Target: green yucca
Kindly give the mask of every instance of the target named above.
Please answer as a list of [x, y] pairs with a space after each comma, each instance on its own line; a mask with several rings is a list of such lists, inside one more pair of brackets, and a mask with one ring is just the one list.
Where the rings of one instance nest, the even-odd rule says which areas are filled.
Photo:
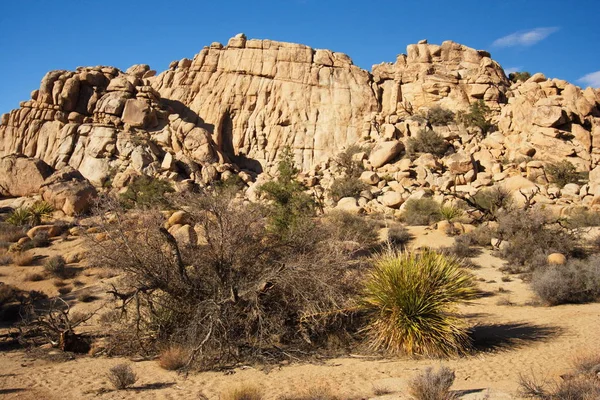
[[54, 211], [54, 207], [47, 202], [43, 201], [37, 201], [28, 208], [31, 214], [31, 224], [35, 226], [35, 225], [39, 225], [44, 218], [51, 216]]
[[461, 217], [463, 214], [463, 210], [457, 207], [451, 206], [442, 206], [440, 209], [440, 214], [442, 218], [443, 219], [449, 221], [449, 222], [456, 219], [457, 218]]
[[31, 221], [32, 214], [29, 208], [19, 207], [10, 212], [6, 220], [10, 224], [17, 226], [22, 226], [29, 225]]
[[471, 345], [466, 324], [455, 312], [456, 304], [475, 297], [477, 291], [474, 281], [469, 273], [463, 269], [455, 258], [430, 251], [417, 254], [390, 251], [374, 258], [374, 267], [365, 284], [362, 304], [370, 313], [370, 321], [366, 329], [372, 348], [393, 353], [405, 353], [411, 355], [444, 356], [463, 353]]

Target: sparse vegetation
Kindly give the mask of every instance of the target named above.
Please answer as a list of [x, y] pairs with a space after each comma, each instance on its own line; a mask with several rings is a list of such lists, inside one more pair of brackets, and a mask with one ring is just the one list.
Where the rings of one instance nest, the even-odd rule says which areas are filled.
[[159, 363], [160, 367], [166, 370], [178, 370], [186, 366], [189, 359], [190, 352], [182, 346], [176, 345], [172, 345], [162, 351], [159, 357]]
[[471, 247], [475, 244], [472, 236], [463, 234], [456, 237], [452, 246], [448, 248], [448, 252], [460, 258], [465, 258], [472, 257], [477, 254], [476, 250]]
[[20, 207], [12, 211], [7, 217], [6, 222], [13, 225], [21, 227], [35, 226], [41, 224], [43, 219], [51, 216], [54, 209], [50, 204], [44, 201], [38, 201], [28, 207]]
[[339, 201], [341, 198], [348, 197], [358, 197], [362, 191], [367, 189], [369, 187], [357, 177], [353, 176], [348, 176], [344, 177], [335, 179], [331, 186], [330, 191], [332, 197], [335, 201]]
[[555, 183], [558, 187], [563, 188], [566, 184], [571, 183], [579, 183], [580, 176], [576, 168], [570, 161], [566, 160], [561, 160], [563, 161], [552, 163], [546, 164], [544, 170], [551, 183]]
[[26, 234], [23, 228], [19, 226], [15, 226], [16, 224], [13, 225], [5, 223], [0, 223], [0, 242], [13, 243], [26, 236]]
[[401, 217], [402, 220], [409, 225], [430, 225], [441, 220], [440, 204], [431, 198], [423, 198], [421, 199], [411, 199], [406, 202], [404, 210]]
[[252, 385], [243, 385], [238, 387], [227, 393], [221, 397], [224, 400], [262, 400], [264, 397], [261, 390], [257, 387]]
[[399, 225], [395, 225], [388, 229], [388, 240], [392, 246], [399, 247], [404, 247], [412, 238], [412, 236], [408, 230], [403, 226]]
[[505, 210], [510, 210], [513, 206], [513, 199], [510, 193], [501, 186], [493, 186], [493, 187], [480, 190], [472, 197], [472, 202], [475, 207], [484, 213], [484, 219], [495, 220], [497, 216], [498, 211]]
[[429, 109], [426, 117], [430, 124], [436, 126], [440, 126], [447, 125], [454, 121], [455, 116], [453, 112], [447, 109], [445, 109], [440, 106], [436, 106]]
[[127, 388], [133, 385], [137, 381], [137, 377], [130, 366], [127, 364], [119, 364], [109, 369], [107, 377], [116, 390], [122, 390]]
[[[283, 396], [278, 399], [280, 400], [342, 400], [342, 398], [333, 392], [329, 386], [323, 385], [311, 387], [302, 393], [298, 394]], [[351, 398], [345, 397], [344, 400], [351, 400]]]
[[589, 227], [600, 226], [600, 215], [597, 211], [589, 210], [583, 207], [574, 210], [567, 218], [566, 223], [569, 228], [582, 228]]
[[596, 301], [600, 299], [600, 258], [595, 256], [585, 260], [570, 260], [566, 265], [554, 266], [545, 266], [534, 271], [531, 282], [532, 289], [544, 302], [551, 306], [568, 303], [583, 303]]
[[450, 222], [454, 221], [464, 215], [464, 211], [458, 207], [451, 205], [445, 205], [440, 208], [439, 212], [441, 219]]
[[456, 118], [457, 122], [469, 127], [478, 127], [485, 136], [494, 126], [491, 122], [491, 109], [486, 105], [484, 101], [480, 99], [471, 104], [468, 112], [461, 112], [457, 113]]
[[476, 292], [475, 285], [471, 275], [460, 267], [460, 263], [454, 258], [430, 251], [419, 254], [389, 252], [374, 258], [374, 266], [366, 281], [362, 303], [370, 315], [370, 322], [366, 329], [372, 348], [392, 353], [399, 353], [427, 355], [447, 355], [461, 353], [469, 348], [470, 342], [466, 326], [463, 320], [452, 312], [457, 304], [474, 297]]
[[509, 73], [508, 78], [508, 79], [514, 83], [515, 83], [519, 81], [527, 81], [530, 77], [531, 79], [531, 75], [530, 73], [526, 71], [521, 71], [523, 72], [515, 72]]
[[376, 245], [379, 239], [376, 229], [375, 223], [371, 220], [367, 218], [342, 211], [334, 211], [327, 214], [326, 220], [331, 224], [334, 235], [339, 241], [351, 241], [359, 243], [364, 248], [371, 248]]
[[20, 266], [28, 266], [32, 264], [35, 259], [35, 257], [31, 254], [27, 252], [20, 252], [13, 255], [12, 256], [12, 260], [15, 265]]
[[55, 277], [64, 279], [69, 277], [65, 259], [61, 256], [53, 256], [47, 260], [44, 264], [44, 268], [46, 272]]
[[416, 154], [421, 153], [429, 153], [439, 157], [443, 156], [448, 148], [448, 144], [442, 136], [432, 130], [422, 129], [414, 136], [409, 138], [406, 143], [406, 153], [412, 158], [416, 157]]
[[123, 206], [127, 208], [137, 207], [142, 208], [167, 207], [171, 204], [168, 199], [167, 194], [175, 191], [169, 182], [151, 177], [146, 175], [142, 175], [135, 178], [132, 183], [128, 186], [125, 192], [120, 195], [120, 199]]
[[436, 371], [431, 367], [429, 367], [414, 378], [409, 385], [409, 392], [415, 400], [451, 400], [457, 398], [449, 391], [455, 380], [455, 372], [449, 368], [441, 365], [440, 368]]

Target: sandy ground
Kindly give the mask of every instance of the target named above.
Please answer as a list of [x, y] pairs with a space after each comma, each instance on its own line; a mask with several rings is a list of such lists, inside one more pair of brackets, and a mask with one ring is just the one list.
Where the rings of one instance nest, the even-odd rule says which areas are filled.
[[[277, 367], [268, 371], [250, 367], [241, 367], [227, 373], [219, 372], [199, 373], [186, 376], [160, 369], [155, 361], [132, 362], [124, 359], [87, 356], [64, 362], [53, 362], [35, 358], [21, 350], [0, 351], [0, 398], [5, 399], [200, 399], [202, 395], [210, 399], [223, 398], [223, 394], [242, 385], [251, 384], [261, 388], [267, 399], [275, 399], [282, 395], [298, 393], [315, 386], [326, 386], [344, 398], [406, 399], [407, 381], [428, 366], [446, 365], [456, 370], [456, 380], [453, 388], [465, 399], [517, 399], [519, 374], [534, 374], [537, 378], [557, 379], [569, 370], [570, 364], [576, 356], [600, 351], [600, 304], [566, 305], [552, 308], [534, 305], [533, 296], [526, 283], [513, 276], [507, 281], [502, 281], [503, 274], [499, 269], [504, 263], [485, 249], [474, 261], [482, 267], [473, 271], [479, 280], [479, 286], [487, 295], [463, 307], [462, 311], [475, 327], [475, 340], [479, 351], [473, 356], [447, 360], [380, 359], [354, 356], [329, 360], [320, 364], [295, 364]], [[125, 361], [130, 362], [139, 379], [132, 389], [113, 392], [105, 374], [109, 368]], [[0, 267], [0, 281], [56, 294], [52, 281], [23, 282], [24, 273], [43, 267], [7, 267]], [[415, 237], [414, 246], [443, 246], [451, 244], [453, 239], [438, 232], [421, 228], [410, 228]], [[77, 279], [83, 283], [72, 296], [76, 304], [77, 291], [89, 290], [100, 294], [107, 281], [95, 271], [85, 270]], [[76, 251], [79, 241], [56, 243], [48, 249], [34, 249], [40, 257], [66, 251]], [[75, 305], [83, 309], [97, 307], [103, 300]], [[377, 397], [374, 393], [378, 389], [390, 393]]]

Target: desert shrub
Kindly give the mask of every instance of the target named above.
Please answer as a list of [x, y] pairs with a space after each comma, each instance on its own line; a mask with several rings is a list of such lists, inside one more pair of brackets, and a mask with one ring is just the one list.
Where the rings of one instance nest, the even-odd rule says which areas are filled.
[[569, 215], [566, 221], [567, 226], [571, 228], [580, 228], [589, 227], [600, 226], [600, 214], [596, 211], [590, 210], [583, 208], [577, 208]]
[[186, 366], [190, 356], [190, 352], [182, 346], [172, 345], [162, 351], [159, 357], [159, 366], [166, 370], [178, 370]]
[[236, 388], [229, 392], [225, 393], [221, 398], [224, 400], [262, 400], [264, 397], [261, 390], [257, 387], [252, 385], [243, 385]]
[[68, 278], [69, 274], [67, 268], [65, 259], [60, 255], [58, 256], [54, 256], [48, 259], [44, 264], [44, 268], [46, 272], [53, 276], [60, 278]]
[[328, 214], [326, 220], [331, 224], [334, 237], [341, 241], [351, 241], [359, 243], [364, 248], [370, 248], [376, 245], [379, 241], [379, 237], [376, 228], [376, 224], [371, 220], [367, 218], [342, 211], [333, 211]]
[[53, 212], [55, 211], [53, 206], [47, 202], [43, 201], [37, 201], [28, 208], [31, 214], [31, 225], [35, 226], [41, 224], [43, 219], [46, 218], [51, 217]]
[[431, 125], [435, 125], [439, 126], [442, 125], [446, 125], [454, 121], [454, 117], [455, 117], [453, 112], [447, 109], [445, 109], [439, 106], [436, 106], [428, 110], [427, 115], [427, 119]]
[[343, 176], [345, 177], [335, 178], [330, 188], [330, 193], [332, 197], [335, 201], [339, 201], [341, 198], [348, 197], [358, 197], [363, 190], [365, 190], [369, 187], [357, 177], [353, 176]]
[[545, 265], [547, 255], [552, 253], [576, 254], [578, 249], [576, 238], [557, 224], [550, 214], [538, 208], [534, 208], [526, 210], [518, 209], [498, 212], [498, 226], [495, 236], [508, 242], [508, 246], [501, 250], [501, 256], [515, 267], [523, 267], [530, 270]]
[[517, 72], [509, 73], [508, 78], [508, 79], [514, 83], [518, 82], [519, 81], [527, 81], [530, 77], [531, 79], [531, 75], [530, 73], [526, 71], [521, 71], [523, 72]]
[[453, 313], [456, 305], [475, 296], [476, 292], [475, 284], [470, 274], [460, 267], [460, 263], [454, 258], [430, 251], [419, 254], [389, 252], [374, 258], [374, 266], [366, 281], [362, 301], [363, 306], [369, 311], [370, 321], [366, 329], [371, 348], [394, 353], [433, 355], [449, 355], [463, 352], [469, 347], [470, 343], [467, 327], [461, 318]]
[[286, 235], [290, 234], [297, 228], [306, 222], [306, 218], [314, 214], [314, 202], [311, 196], [304, 192], [305, 188], [303, 184], [297, 179], [298, 171], [294, 164], [293, 155], [291, 148], [287, 147], [283, 150], [278, 166], [278, 175], [276, 180], [263, 184], [259, 189], [269, 199], [273, 201], [273, 206], [269, 214], [269, 227], [278, 235]]
[[390, 244], [396, 247], [404, 247], [412, 238], [412, 236], [408, 230], [403, 226], [399, 225], [395, 225], [388, 229], [388, 240]]
[[513, 205], [513, 199], [511, 194], [501, 186], [493, 186], [493, 187], [480, 190], [472, 197], [472, 204], [478, 209], [484, 213], [485, 219], [495, 219], [498, 211], [511, 209]]
[[452, 246], [448, 249], [449, 253], [454, 255], [460, 258], [466, 258], [475, 256], [477, 253], [477, 251], [471, 247], [475, 244], [473, 239], [471, 236], [462, 234], [456, 237]]
[[105, 206], [121, 217], [102, 222], [101, 228], [108, 233], [107, 240], [99, 242], [90, 237], [88, 243], [90, 263], [123, 273], [123, 286], [118, 289], [122, 295], [137, 296], [139, 303], [115, 329], [115, 337], [152, 336], [155, 340], [144, 343], [134, 340], [119, 340], [125, 351], [142, 350], [153, 353], [167, 344], [176, 343], [197, 351], [190, 356], [193, 360], [189, 367], [208, 368], [233, 362], [260, 360], [267, 349], [283, 343], [288, 347], [315, 346], [323, 342], [329, 333], [351, 330], [340, 322], [345, 318], [342, 311], [351, 306], [351, 294], [356, 293], [356, 282], [349, 267], [351, 253], [332, 238], [326, 224], [304, 223], [281, 235], [271, 228], [270, 212], [278, 211], [255, 204], [245, 204], [230, 191], [208, 190], [199, 194], [180, 195], [173, 200], [186, 206], [196, 227], [203, 232], [204, 243], [179, 248], [174, 238], [163, 227], [164, 219], [158, 211], [139, 213], [128, 217], [112, 202], [106, 201]]
[[341, 400], [341, 397], [334, 393], [330, 387], [325, 385], [320, 385], [311, 387], [299, 394], [281, 396], [278, 400]]
[[340, 153], [336, 156], [335, 160], [344, 174], [348, 176], [358, 177], [364, 169], [362, 163], [354, 160], [354, 155], [363, 151], [360, 146], [352, 145]]
[[32, 264], [35, 259], [34, 255], [26, 252], [21, 252], [14, 254], [12, 257], [13, 263], [18, 266], [28, 266]]
[[38, 248], [43, 247], [47, 247], [51, 244], [48, 232], [42, 231], [40, 232], [39, 232], [32, 238], [31, 242], [32, 246]]
[[17, 226], [21, 227], [30, 225], [32, 216], [31, 212], [28, 208], [20, 207], [10, 212], [6, 220], [7, 223]]
[[127, 388], [133, 385], [137, 381], [137, 377], [130, 366], [127, 364], [119, 364], [109, 369], [107, 377], [116, 390], [122, 390]]
[[168, 207], [170, 203], [166, 194], [174, 192], [172, 185], [168, 182], [164, 180], [158, 179], [146, 175], [142, 175], [135, 178], [131, 184], [129, 185], [124, 193], [120, 194], [120, 200], [125, 208], [131, 208], [135, 207], [146, 208], [153, 208], [157, 207], [161, 208]]
[[414, 136], [409, 138], [406, 143], [406, 152], [411, 158], [416, 156], [417, 153], [429, 153], [440, 157], [444, 155], [449, 145], [441, 135], [431, 130], [422, 129]]
[[546, 303], [550, 305], [556, 305], [568, 303], [581, 303], [597, 301], [600, 297], [600, 258], [596, 257], [591, 257], [586, 260], [570, 260], [566, 265], [554, 266], [547, 266], [542, 268], [538, 268], [532, 275], [531, 284], [533, 291]]
[[489, 246], [494, 232], [489, 226], [485, 225], [478, 226], [470, 232], [464, 234], [464, 236], [468, 236], [470, 238], [472, 245], [483, 246]]
[[442, 366], [436, 371], [430, 366], [414, 378], [409, 384], [409, 392], [415, 400], [449, 400], [457, 398], [449, 391], [455, 379], [455, 374], [453, 370], [445, 366]]
[[35, 282], [42, 281], [46, 278], [45, 277], [43, 274], [39, 273], [29, 273], [25, 275], [25, 279], [26, 281]]
[[561, 160], [563, 161], [552, 163], [546, 164], [544, 169], [546, 174], [548, 177], [550, 182], [554, 183], [561, 188], [570, 183], [579, 183], [580, 176], [576, 168], [570, 161], [566, 160]]
[[464, 214], [464, 211], [458, 207], [450, 205], [445, 205], [440, 208], [439, 213], [442, 220], [445, 220], [450, 222], [459, 218]]
[[461, 112], [457, 113], [456, 118], [457, 122], [469, 127], [476, 127], [480, 129], [484, 135], [489, 132], [493, 126], [490, 119], [491, 109], [486, 105], [484, 101], [480, 99], [471, 104], [468, 112]]
[[441, 217], [440, 210], [440, 204], [431, 198], [423, 198], [421, 199], [411, 199], [406, 202], [404, 210], [401, 216], [402, 220], [409, 225], [430, 225], [439, 221]]
[[25, 231], [19, 226], [4, 223], [0, 223], [0, 242], [6, 242], [11, 243], [16, 242], [23, 237], [27, 236], [26, 235]]
[[64, 295], [63, 296], [70, 293], [72, 291], [72, 287], [70, 286], [64, 286], [57, 289], [60, 295]]

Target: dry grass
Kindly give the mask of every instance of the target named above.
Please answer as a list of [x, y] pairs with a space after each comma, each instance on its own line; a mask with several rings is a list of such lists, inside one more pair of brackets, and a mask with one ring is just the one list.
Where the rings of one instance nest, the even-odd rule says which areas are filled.
[[13, 263], [18, 266], [28, 266], [32, 265], [34, 260], [35, 260], [35, 256], [32, 254], [25, 252], [20, 252], [12, 256]]
[[262, 400], [263, 396], [262, 392], [258, 387], [251, 385], [245, 384], [241, 386], [230, 391], [221, 396], [221, 400]]
[[455, 394], [450, 393], [450, 388], [454, 382], [455, 378], [455, 372], [448, 367], [442, 366], [436, 372], [430, 367], [418, 375], [410, 382], [409, 391], [415, 400], [451, 400], [456, 398]]
[[133, 385], [137, 381], [137, 377], [136, 375], [128, 364], [119, 364], [110, 369], [107, 378], [112, 384], [116, 390], [120, 390], [125, 389]]
[[190, 355], [188, 350], [180, 346], [175, 345], [168, 348], [161, 353], [159, 359], [159, 366], [164, 369], [169, 370], [177, 370], [183, 368], [187, 364]]
[[[343, 398], [336, 394], [335, 394], [329, 386], [324, 385], [320, 385], [309, 388], [303, 393], [281, 396], [278, 400], [340, 400]], [[344, 398], [347, 400], [350, 398], [346, 397]]]
[[34, 282], [42, 281], [46, 279], [45, 275], [40, 273], [29, 273], [25, 275], [24, 279], [25, 281]]

